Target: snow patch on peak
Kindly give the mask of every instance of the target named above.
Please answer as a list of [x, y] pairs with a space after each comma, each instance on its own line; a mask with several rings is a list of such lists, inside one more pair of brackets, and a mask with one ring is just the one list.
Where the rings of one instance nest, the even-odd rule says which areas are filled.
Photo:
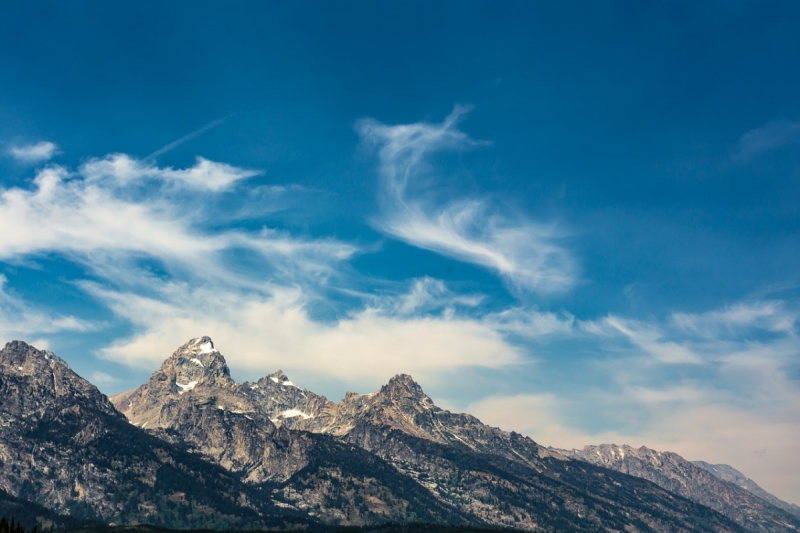
[[292, 418], [297, 416], [301, 416], [305, 420], [313, 417], [313, 415], [309, 415], [299, 410], [295, 409], [291, 409], [283, 411], [279, 414], [279, 418]]
[[190, 381], [189, 383], [185, 384], [180, 383], [176, 381], [176, 385], [180, 388], [179, 394], [183, 394], [186, 392], [194, 389], [198, 382], [196, 381]]
[[206, 342], [199, 346], [200, 350], [200, 353], [212, 353], [217, 351], [214, 347], [213, 342], [209, 341]]
[[299, 389], [301, 388], [294, 383], [280, 370], [266, 377], [274, 383], [286, 387], [295, 387]]
[[195, 358], [191, 358], [190, 361], [201, 367], [204, 367], [204, 365], [199, 359]]

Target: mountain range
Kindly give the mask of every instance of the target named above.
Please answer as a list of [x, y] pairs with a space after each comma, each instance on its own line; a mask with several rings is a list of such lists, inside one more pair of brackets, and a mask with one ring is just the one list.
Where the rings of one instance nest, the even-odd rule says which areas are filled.
[[473, 416], [441, 410], [409, 375], [396, 375], [375, 393], [349, 393], [338, 403], [298, 386], [280, 370], [255, 382], [235, 383], [224, 358], [207, 336], [183, 344], [138, 388], [108, 398], [51, 352], [38, 350], [20, 340], [8, 343], [0, 353], [0, 489], [10, 496], [62, 515], [117, 524], [147, 523], [166, 527], [245, 529], [306, 529], [412, 522], [511, 528], [535, 531], [791, 532], [800, 530], [800, 516], [789, 504], [728, 477], [736, 470], [694, 464], [673, 453], [607, 445], [568, 451], [543, 447], [526, 436], [485, 425]]

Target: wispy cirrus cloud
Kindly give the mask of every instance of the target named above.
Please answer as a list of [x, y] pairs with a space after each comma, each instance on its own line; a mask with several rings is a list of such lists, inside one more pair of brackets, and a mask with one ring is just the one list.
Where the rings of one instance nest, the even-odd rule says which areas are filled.
[[[389, 308], [395, 313], [402, 315], [414, 314], [438, 309], [460, 307], [474, 308], [480, 305], [484, 298], [482, 294], [453, 294], [443, 281], [428, 277], [413, 280], [408, 291], [395, 299], [389, 299]], [[386, 306], [386, 297], [381, 301], [377, 301], [378, 305]]]
[[747, 332], [758, 329], [774, 332], [792, 332], [797, 321], [797, 314], [787, 308], [784, 302], [775, 300], [746, 302], [703, 313], [685, 313], [677, 312], [672, 314], [671, 321], [677, 328], [708, 338], [723, 338], [742, 331]]
[[193, 139], [222, 124], [232, 117], [234, 115], [232, 114], [212, 121], [200, 128], [156, 150], [144, 158], [144, 161], [153, 160], [162, 155]]
[[800, 142], [800, 122], [782, 121], [769, 123], [744, 133], [737, 142], [736, 150], [733, 156], [734, 162], [745, 164], [766, 153]]
[[624, 339], [628, 345], [615, 345], [621, 350], [648, 355], [663, 364], [701, 364], [719, 360], [737, 352], [744, 341], [744, 346], [755, 346], [766, 336], [772, 345], [778, 339], [794, 339], [798, 314], [787, 307], [786, 303], [778, 300], [764, 300], [744, 302], [700, 313], [672, 312], [666, 320], [643, 320], [611, 315], [601, 319], [589, 321], [579, 321], [577, 325], [582, 331], [599, 339]]
[[66, 331], [75, 331], [82, 332], [95, 330], [100, 326], [74, 316], [68, 315], [55, 314], [31, 307], [21, 298], [7, 291], [7, 278], [0, 274], [0, 339], [5, 340], [19, 339]]
[[51, 142], [47, 141], [43, 141], [38, 143], [18, 146], [11, 146], [7, 152], [15, 159], [25, 163], [37, 163], [49, 160], [58, 153], [58, 146]]
[[244, 169], [198, 157], [194, 166], [182, 169], [176, 169], [169, 167], [159, 167], [146, 159], [140, 161], [125, 154], [112, 154], [103, 158], [93, 159], [83, 165], [77, 173], [88, 182], [105, 182], [124, 187], [134, 182], [149, 180], [170, 186], [218, 192], [231, 188], [239, 181], [259, 175], [260, 171], [249, 169]]
[[[441, 281], [426, 277], [406, 282], [403, 290], [370, 295], [368, 280], [355, 279], [346, 262], [360, 250], [356, 246], [325, 237], [303, 237], [265, 227], [258, 230], [243, 230], [237, 219], [227, 222], [224, 213], [209, 208], [214, 198], [237, 194], [257, 172], [199, 158], [193, 167], [179, 169], [163, 167], [119, 153], [89, 160], [74, 171], [57, 165], [40, 170], [26, 188], [17, 187], [0, 190], [0, 226], [13, 225], [16, 231], [0, 233], [0, 260], [11, 261], [54, 254], [85, 266], [93, 279], [71, 280], [110, 311], [117, 320], [132, 329], [99, 352], [105, 358], [131, 367], [152, 369], [184, 340], [203, 334], [211, 335], [239, 371], [266, 373], [282, 367], [306, 374], [326, 374], [359, 388], [375, 385], [398, 372], [412, 372], [430, 380], [444, 370], [467, 366], [499, 367], [520, 362], [524, 353], [508, 342], [495, 326], [458, 310], [478, 306], [483, 296], [454, 294]], [[326, 295], [330, 278], [355, 294], [366, 285], [367, 291], [323, 320], [316, 311], [331, 305]], [[120, 386], [121, 382], [103, 381], [108, 386]]]
[[[589, 322], [576, 321], [572, 335], [588, 339], [601, 354], [576, 367], [575, 381], [591, 374], [592, 379], [581, 381], [570, 394], [558, 389], [503, 395], [494, 394], [471, 402], [465, 408], [488, 423], [527, 434], [544, 445], [569, 448], [602, 443], [627, 444], [677, 452], [690, 460], [700, 459], [733, 464], [773, 492], [792, 502], [800, 492], [800, 476], [788, 474], [800, 472], [796, 444], [800, 439], [800, 381], [796, 378], [800, 363], [800, 339], [797, 335], [797, 313], [786, 301], [760, 300], [739, 303], [699, 313], [673, 313], [660, 320], [653, 318], [646, 320], [613, 316]], [[546, 364], [536, 372], [548, 372]]]
[[613, 316], [609, 316], [601, 324], [601, 329], [618, 333], [625, 337], [639, 350], [643, 351], [662, 363], [673, 364], [700, 364], [703, 360], [687, 346], [665, 339], [661, 329], [636, 320], [628, 320]]
[[[327, 239], [302, 239], [265, 227], [257, 232], [225, 227], [224, 216], [208, 212], [209, 195], [204, 192], [219, 193], [258, 173], [199, 158], [194, 166], [184, 169], [156, 167], [122, 154], [114, 154], [101, 159], [90, 160], [74, 172], [59, 166], [48, 167], [37, 173], [29, 188], [11, 188], [0, 191], [0, 227], [14, 227], [14, 231], [0, 233], [0, 260], [49, 253], [62, 254], [97, 271], [104, 269], [122, 279], [136, 268], [132, 264], [143, 258], [153, 259], [174, 272], [178, 270], [207, 279], [237, 278], [226, 265], [226, 256], [239, 250], [256, 254], [275, 276], [278, 270], [296, 277], [304, 273], [313, 276], [329, 272], [333, 263], [349, 258], [357, 250], [353, 246]], [[210, 219], [223, 228], [212, 231], [205, 228]], [[246, 276], [238, 276], [242, 283], [250, 283]]]
[[469, 109], [458, 106], [441, 124], [417, 123], [390, 126], [371, 119], [362, 119], [355, 126], [364, 144], [376, 147], [378, 152], [382, 211], [375, 224], [381, 231], [415, 246], [436, 252], [448, 257], [485, 267], [499, 274], [515, 289], [547, 293], [566, 290], [576, 282], [576, 270], [573, 258], [560, 241], [561, 234], [555, 225], [541, 224], [522, 217], [514, 217], [496, 207], [487, 198], [463, 198], [438, 202], [436, 194], [425, 192], [424, 182], [434, 173], [428, 159], [437, 152], [475, 147], [482, 145], [457, 128], [460, 119]]

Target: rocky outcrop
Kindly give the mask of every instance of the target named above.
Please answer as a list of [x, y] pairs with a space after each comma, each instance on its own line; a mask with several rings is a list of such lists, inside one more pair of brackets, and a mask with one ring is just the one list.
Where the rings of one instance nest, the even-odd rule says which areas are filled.
[[224, 359], [207, 336], [186, 342], [139, 388], [113, 397], [114, 404], [135, 424], [176, 443], [184, 443], [253, 484], [270, 484], [273, 500], [330, 523], [361, 524], [392, 520], [441, 521], [492, 525], [544, 531], [741, 531], [737, 526], [720, 515], [644, 481], [575, 461], [542, 447], [529, 438], [488, 426], [474, 417], [440, 409], [409, 375], [397, 375], [378, 391], [368, 394], [349, 393], [338, 404], [303, 388], [279, 371], [252, 383], [237, 384], [231, 380]]
[[421, 486], [405, 478], [382, 460], [324, 435], [292, 429], [298, 421], [322, 421], [332, 418], [328, 413], [336, 404], [294, 384], [280, 371], [253, 383], [238, 384], [232, 380], [225, 360], [207, 336], [189, 341], [177, 349], [145, 383], [136, 389], [112, 397], [112, 401], [131, 423], [175, 444], [185, 445], [253, 485], [266, 487], [277, 504], [323, 521], [345, 525], [360, 525], [403, 520], [409, 515], [423, 521], [462, 524], [481, 522], [437, 499]]
[[297, 429], [312, 429], [316, 432], [322, 432], [331, 424], [337, 405], [323, 396], [314, 393], [295, 384], [280, 369], [273, 374], [263, 377], [255, 383], [245, 382], [242, 387], [253, 403], [269, 416], [272, 422], [279, 426]]
[[625, 445], [604, 444], [597, 446], [587, 446], [580, 450], [556, 450], [561, 454], [620, 472], [648, 480], [667, 490], [713, 509], [728, 517], [749, 531], [767, 533], [784, 533], [800, 531], [800, 520], [795, 516], [767, 502], [735, 484], [721, 479], [703, 468], [674, 453], [656, 451], [645, 447], [635, 448]]
[[13, 496], [77, 518], [97, 519], [110, 523], [147, 523], [177, 527], [257, 528], [309, 524], [303, 514], [287, 512], [277, 506], [257, 488], [243, 484], [227, 471], [131, 425], [95, 387], [72, 371], [66, 363], [51, 352], [38, 350], [24, 342], [15, 341], [5, 345], [0, 354], [0, 488]]

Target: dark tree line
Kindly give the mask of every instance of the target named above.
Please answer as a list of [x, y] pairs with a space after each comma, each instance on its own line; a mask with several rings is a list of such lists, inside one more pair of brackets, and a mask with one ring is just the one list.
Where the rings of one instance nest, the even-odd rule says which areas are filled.
[[21, 523], [15, 522], [14, 517], [9, 520], [3, 517], [4, 518], [0, 518], [0, 533], [37, 533], [37, 528], [35, 525], [30, 532], [25, 529]]

